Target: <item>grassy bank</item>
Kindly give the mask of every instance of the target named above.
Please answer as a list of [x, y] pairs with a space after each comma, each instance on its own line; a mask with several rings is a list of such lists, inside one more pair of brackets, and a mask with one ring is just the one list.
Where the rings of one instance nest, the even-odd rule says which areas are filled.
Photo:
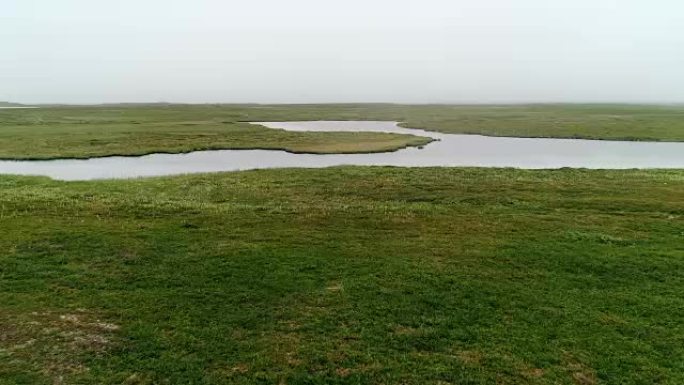
[[426, 144], [428, 139], [402, 135], [371, 133], [300, 133], [266, 129], [243, 123], [249, 121], [307, 120], [387, 120], [404, 122], [405, 126], [451, 133], [463, 133], [502, 136], [576, 138], [621, 140], [684, 141], [684, 106], [592, 105], [484, 106], [413, 106], [369, 104], [365, 105], [207, 105], [185, 106], [145, 105], [82, 107], [54, 107], [26, 110], [0, 110], [0, 159], [42, 159], [72, 157], [79, 158], [112, 155], [137, 155], [155, 152], [185, 152], [205, 149], [248, 148], [283, 149], [295, 152], [329, 153], [376, 152]]
[[684, 384], [684, 171], [544, 171], [447, 169], [334, 168], [330, 169], [261, 171], [124, 181], [58, 182], [42, 178], [0, 176], [0, 384], [159, 384], [267, 384]]
[[123, 123], [119, 122], [97, 123], [91, 121], [82, 123], [45, 123], [29, 125], [10, 125], [0, 126], [0, 159], [31, 159], [86, 158], [119, 155], [129, 156], [153, 153], [180, 153], [201, 150], [226, 149], [276, 149], [299, 153], [366, 153], [392, 151], [411, 146], [420, 146], [429, 143], [431, 139], [417, 136], [382, 133], [355, 133], [351, 132], [311, 133], [291, 132], [271, 129], [246, 123], [232, 122], [175, 122]]

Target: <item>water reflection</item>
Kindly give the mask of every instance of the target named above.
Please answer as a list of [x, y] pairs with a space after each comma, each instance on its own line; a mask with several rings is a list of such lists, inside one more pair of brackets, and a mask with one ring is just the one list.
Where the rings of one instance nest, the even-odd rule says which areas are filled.
[[297, 131], [364, 131], [387, 132], [428, 136], [438, 140], [421, 148], [408, 148], [393, 152], [368, 154], [296, 154], [275, 150], [230, 150], [200, 151], [183, 154], [155, 154], [137, 157], [110, 157], [76, 160], [26, 161], [0, 161], [0, 174], [42, 175], [61, 180], [81, 180], [168, 175], [190, 173], [246, 170], [251, 169], [297, 167], [315, 168], [344, 165], [421, 167], [442, 166], [512, 167], [531, 169], [558, 168], [565, 167], [614, 169], [637, 168], [684, 168], [684, 143], [660, 142], [599, 141], [589, 140], [491, 137], [475, 135], [453, 135], [399, 127], [393, 122], [363, 121], [320, 121], [316, 122], [263, 122], [258, 124], [273, 128]]

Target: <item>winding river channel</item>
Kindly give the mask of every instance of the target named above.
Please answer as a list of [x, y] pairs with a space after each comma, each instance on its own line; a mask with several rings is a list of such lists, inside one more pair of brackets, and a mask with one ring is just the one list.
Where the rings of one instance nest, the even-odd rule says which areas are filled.
[[446, 134], [429, 131], [399, 127], [396, 122], [370, 121], [308, 121], [304, 122], [262, 122], [256, 123], [270, 128], [294, 131], [366, 131], [408, 134], [430, 137], [436, 140], [421, 148], [411, 147], [392, 152], [364, 154], [296, 154], [278, 150], [221, 150], [201, 151], [179, 154], [155, 154], [133, 157], [116, 156], [86, 159], [30, 160], [0, 160], [0, 174], [29, 175], [41, 175], [60, 180], [83, 180], [156, 176], [192, 173], [292, 167], [317, 168], [344, 165], [416, 167], [511, 167], [529, 169], [551, 169], [564, 167], [602, 169], [651, 168], [684, 168], [684, 142], [648, 142], [496, 137]]

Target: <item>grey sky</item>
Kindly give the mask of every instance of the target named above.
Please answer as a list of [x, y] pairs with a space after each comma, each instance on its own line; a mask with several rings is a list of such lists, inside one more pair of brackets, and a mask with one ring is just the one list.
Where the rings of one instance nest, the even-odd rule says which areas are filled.
[[623, 101], [628, 102], [684, 102], [684, 2], [680, 0], [348, 0], [341, 1], [303, 0], [116, 0], [0, 0], [0, 100], [34, 103], [47, 102], [80, 103], [155, 101], [190, 102], [541, 102]]

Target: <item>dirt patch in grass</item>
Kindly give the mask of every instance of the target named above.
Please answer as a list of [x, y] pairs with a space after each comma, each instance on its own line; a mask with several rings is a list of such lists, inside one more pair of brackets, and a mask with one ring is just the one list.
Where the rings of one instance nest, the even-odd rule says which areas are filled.
[[589, 367], [581, 362], [576, 358], [566, 353], [566, 367], [568, 371], [569, 371], [574, 382], [579, 385], [593, 385], [598, 383], [596, 376], [595, 370]]
[[90, 369], [83, 363], [86, 357], [103, 354], [110, 348], [119, 343], [118, 335], [119, 325], [102, 320], [93, 313], [85, 309], [80, 309], [72, 312], [57, 312], [53, 311], [35, 312], [0, 319], [0, 351], [16, 369], [22, 369], [49, 378], [53, 384], [63, 384], [69, 377], [86, 373]]
[[543, 376], [544, 374], [544, 370], [540, 368], [531, 368], [529, 369], [524, 371], [523, 374], [525, 377], [532, 378], [539, 378]]
[[475, 351], [469, 350], [467, 351], [460, 351], [456, 353], [456, 355], [460, 361], [467, 365], [480, 365], [482, 361], [483, 357], [482, 353]]
[[334, 282], [330, 282], [326, 289], [329, 292], [339, 292], [343, 291], [344, 288], [342, 282], [338, 281], [332, 281]]

